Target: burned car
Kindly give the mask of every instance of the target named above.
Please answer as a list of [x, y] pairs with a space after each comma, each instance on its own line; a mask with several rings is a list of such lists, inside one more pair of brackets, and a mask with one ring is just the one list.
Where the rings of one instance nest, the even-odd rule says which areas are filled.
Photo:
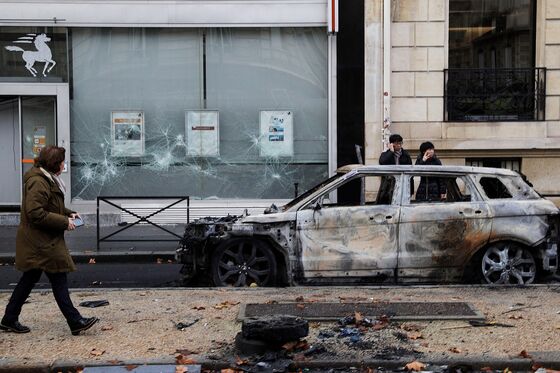
[[[543, 198], [516, 172], [502, 169], [456, 166], [345, 166], [337, 174], [280, 208], [273, 206], [262, 214], [200, 219], [188, 224], [176, 254], [178, 262], [183, 263], [182, 275], [187, 282], [200, 276], [209, 276], [215, 286], [276, 286], [309, 284], [404, 283], [420, 282], [445, 283], [469, 280], [497, 284], [530, 284], [541, 274], [556, 271], [558, 264], [557, 246], [559, 223], [559, 209], [551, 202]], [[436, 199], [423, 194], [422, 183], [437, 182], [442, 192]]]

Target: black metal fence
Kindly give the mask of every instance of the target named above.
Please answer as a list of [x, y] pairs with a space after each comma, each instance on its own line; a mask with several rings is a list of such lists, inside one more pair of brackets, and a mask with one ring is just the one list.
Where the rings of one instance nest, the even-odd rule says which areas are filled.
[[[183, 237], [150, 220], [154, 216], [163, 212], [186, 200], [186, 222], [190, 221], [190, 200], [189, 196], [148, 197], [142, 196], [123, 197], [107, 196], [99, 196], [97, 199], [97, 251], [99, 251], [101, 242], [145, 242], [178, 241]], [[103, 202], [119, 210], [127, 213], [137, 219], [135, 222], [127, 223], [124, 227], [105, 236], [101, 237], [100, 226], [100, 202]], [[146, 223], [158, 228], [174, 238], [168, 239], [159, 238], [155, 239], [133, 239], [129, 237], [125, 239], [118, 239], [110, 238], [140, 223]], [[131, 210], [115, 203], [116, 200], [175, 200], [147, 215], [140, 215]]]
[[546, 74], [546, 68], [506, 68], [480, 69], [460, 68], [444, 70], [444, 117], [446, 121], [540, 121], [545, 120]]

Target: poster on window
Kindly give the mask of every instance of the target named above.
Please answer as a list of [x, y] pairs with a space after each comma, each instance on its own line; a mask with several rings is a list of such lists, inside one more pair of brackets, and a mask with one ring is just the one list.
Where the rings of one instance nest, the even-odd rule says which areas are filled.
[[261, 141], [260, 152], [260, 156], [267, 157], [276, 157], [293, 156], [293, 111], [277, 111], [260, 111], [260, 137]]
[[112, 155], [116, 156], [135, 157], [144, 155], [144, 113], [141, 111], [111, 111], [111, 119]]
[[46, 126], [38, 126], [33, 128], [33, 144], [32, 151], [35, 156], [38, 156], [40, 152], [46, 145]]
[[215, 110], [192, 110], [185, 113], [186, 132], [187, 142], [187, 155], [198, 157], [215, 157], [219, 156], [219, 112]]

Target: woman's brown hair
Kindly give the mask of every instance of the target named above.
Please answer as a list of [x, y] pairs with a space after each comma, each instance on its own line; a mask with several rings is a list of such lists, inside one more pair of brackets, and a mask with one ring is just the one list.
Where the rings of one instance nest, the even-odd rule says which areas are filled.
[[55, 174], [59, 172], [60, 168], [60, 164], [65, 160], [65, 148], [56, 146], [47, 146], [41, 150], [38, 156], [34, 160], [34, 165], [37, 167], [41, 167], [50, 172]]

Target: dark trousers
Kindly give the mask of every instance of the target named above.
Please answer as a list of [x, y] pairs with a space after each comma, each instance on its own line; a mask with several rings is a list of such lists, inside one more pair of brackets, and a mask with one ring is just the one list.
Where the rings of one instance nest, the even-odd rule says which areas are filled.
[[[22, 309], [23, 304], [27, 299], [31, 291], [40, 278], [43, 271], [40, 269], [32, 269], [24, 273], [15, 288], [6, 308], [3, 321], [8, 323], [17, 321]], [[81, 316], [78, 310], [74, 307], [69, 294], [67, 278], [67, 273], [51, 273], [45, 272], [51, 284], [52, 291], [59, 308], [68, 322], [73, 322], [79, 320]]]

